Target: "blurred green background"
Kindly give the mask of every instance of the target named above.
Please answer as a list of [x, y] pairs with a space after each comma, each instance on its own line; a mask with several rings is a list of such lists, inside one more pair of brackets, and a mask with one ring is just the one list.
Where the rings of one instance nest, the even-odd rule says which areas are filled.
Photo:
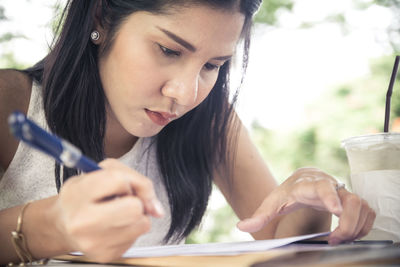
[[[249, 130], [261, 154], [268, 164], [280, 183], [297, 168], [305, 166], [313, 166], [318, 167], [342, 180], [351, 189], [349, 182], [349, 171], [345, 152], [340, 145], [340, 140], [346, 137], [383, 131], [384, 111], [386, 92], [394, 62], [395, 55], [399, 54], [400, 46], [400, 2], [396, 0], [377, 0], [371, 1], [351, 0], [353, 10], [365, 11], [375, 7], [389, 10], [393, 16], [385, 32], [386, 39], [380, 41], [380, 45], [388, 47], [387, 52], [381, 56], [375, 58], [369, 62], [369, 72], [364, 76], [338, 84], [327, 90], [311, 103], [305, 107], [307, 118], [300, 126], [292, 129], [285, 129], [269, 128], [255, 119], [249, 123]], [[200, 227], [189, 236], [187, 243], [221, 242], [226, 241], [249, 240], [250, 236], [240, 232], [234, 227], [238, 220], [217, 189], [216, 189], [211, 198], [208, 211]], [[34, 63], [19, 60], [12, 49], [5, 49], [7, 45], [18, 39], [25, 39], [25, 35], [11, 29], [7, 30], [3, 25], [12, 23], [12, 19], [7, 16], [7, 5], [10, 1], [0, 0], [0, 64], [0, 68], [24, 68]], [[300, 0], [265, 0], [255, 18], [257, 26], [275, 29], [281, 27], [280, 19], [293, 11]], [[323, 19], [313, 20], [302, 18], [298, 27], [304, 29], [310, 29], [324, 23], [336, 23], [342, 31], [343, 35], [351, 35], [352, 31], [348, 23], [351, 18], [350, 12], [333, 11]], [[395, 85], [392, 98], [391, 121], [391, 130], [400, 132], [400, 95], [399, 80]], [[48, 22], [46, 26], [54, 33], [54, 26], [60, 13], [60, 4], [49, 0], [41, 2], [47, 2], [54, 14], [55, 19]], [[27, 0], [20, 0], [21, 4], [31, 2]]]

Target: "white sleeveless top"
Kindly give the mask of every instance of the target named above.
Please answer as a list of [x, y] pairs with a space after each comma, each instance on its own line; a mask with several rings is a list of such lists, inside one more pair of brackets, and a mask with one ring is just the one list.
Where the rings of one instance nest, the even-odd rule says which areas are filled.
[[[0, 210], [11, 207], [23, 204], [29, 201], [43, 199], [57, 194], [55, 179], [55, 162], [52, 158], [20, 141], [16, 153], [9, 166], [6, 170], [0, 170]], [[148, 177], [153, 181], [154, 186], [158, 199], [162, 202], [166, 215], [162, 218], [151, 218], [152, 222], [152, 226], [150, 232], [138, 238], [133, 246], [143, 246], [162, 245], [162, 241], [169, 229], [171, 220], [170, 212], [167, 193], [160, 174], [156, 158], [155, 144], [151, 145], [152, 138], [139, 138], [131, 150], [121, 157], [119, 161]], [[33, 81], [32, 91], [27, 116], [43, 128], [49, 130], [44, 114], [41, 88]]]

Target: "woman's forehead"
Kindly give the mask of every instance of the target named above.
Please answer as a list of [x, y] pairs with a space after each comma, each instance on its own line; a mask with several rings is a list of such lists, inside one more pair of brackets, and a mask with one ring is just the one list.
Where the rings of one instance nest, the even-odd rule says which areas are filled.
[[182, 38], [195, 44], [199, 44], [212, 41], [222, 43], [236, 43], [240, 36], [244, 21], [244, 15], [236, 11], [230, 11], [219, 9], [214, 9], [205, 5], [195, 5], [179, 9], [179, 13], [176, 9], [173, 13], [157, 14], [146, 12], [137, 12], [130, 15], [126, 21], [126, 28], [135, 29], [140, 26], [144, 31], [153, 31], [170, 32]]
[[182, 11], [183, 9], [200, 7], [204, 7], [209, 8], [215, 10], [217, 9], [221, 11], [240, 11], [240, 0], [227, 0], [213, 1], [207, 0], [209, 1], [189, 0], [175, 0], [173, 1], [166, 1], [169, 2], [165, 4], [161, 12], [169, 13], [169, 12], [173, 13]]

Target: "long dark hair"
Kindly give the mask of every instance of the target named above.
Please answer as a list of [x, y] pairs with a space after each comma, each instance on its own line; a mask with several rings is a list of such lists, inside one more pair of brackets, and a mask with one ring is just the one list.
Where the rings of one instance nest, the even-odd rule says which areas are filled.
[[[50, 53], [41, 61], [24, 71], [43, 86], [44, 109], [47, 122], [52, 132], [68, 140], [77, 146], [87, 155], [97, 161], [104, 159], [104, 141], [106, 122], [105, 97], [98, 71], [97, 53], [106, 53], [112, 42], [120, 24], [127, 16], [137, 11], [145, 11], [157, 14], [163, 13], [175, 6], [195, 4], [210, 5], [217, 8], [237, 9], [245, 15], [245, 21], [242, 33], [244, 48], [243, 67], [245, 71], [248, 61], [247, 56], [250, 43], [250, 29], [252, 17], [262, 0], [138, 0], [134, 1], [114, 0], [89, 1], [85, 0], [69, 0], [63, 12], [59, 27], [59, 34]], [[233, 108], [237, 93], [229, 102], [229, 70], [231, 62], [227, 61], [220, 69], [218, 78], [214, 87], [209, 95], [201, 104], [181, 118], [168, 124], [156, 137], [158, 163], [168, 194], [171, 213], [171, 225], [164, 242], [180, 240], [186, 236], [199, 224], [206, 209], [211, 191], [214, 171], [224, 165], [230, 171], [232, 166], [227, 165], [232, 157], [233, 151], [228, 151], [235, 143], [235, 135], [229, 134], [237, 132]], [[98, 51], [98, 47], [91, 42], [89, 37], [94, 28], [94, 18], [98, 18], [100, 23], [108, 29], [108, 33], [104, 51]], [[63, 182], [72, 176], [77, 174], [77, 170], [56, 165], [55, 178], [58, 191], [61, 185], [61, 175]]]

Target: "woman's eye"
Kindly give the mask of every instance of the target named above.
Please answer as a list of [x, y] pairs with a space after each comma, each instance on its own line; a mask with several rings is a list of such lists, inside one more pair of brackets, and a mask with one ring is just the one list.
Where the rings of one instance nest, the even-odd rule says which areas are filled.
[[163, 54], [169, 57], [177, 57], [181, 55], [181, 52], [173, 50], [172, 50], [161, 45], [159, 45], [160, 48]]
[[215, 70], [217, 70], [221, 67], [218, 65], [213, 64], [209, 63], [207, 63], [204, 65], [205, 69], [206, 69], [210, 71]]

